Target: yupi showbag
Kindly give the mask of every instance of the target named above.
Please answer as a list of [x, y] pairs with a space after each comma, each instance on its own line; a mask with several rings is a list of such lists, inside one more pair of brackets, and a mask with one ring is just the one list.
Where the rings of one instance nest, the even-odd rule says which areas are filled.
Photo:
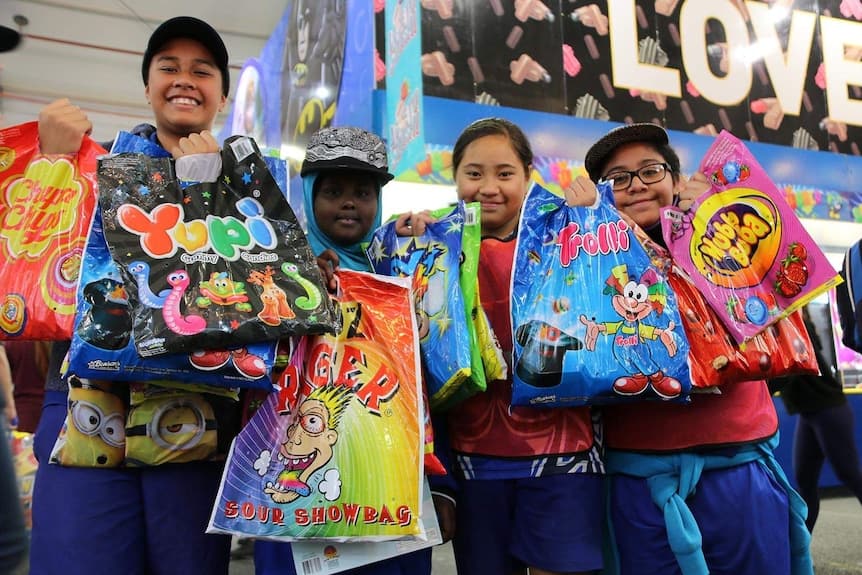
[[304, 232], [269, 171], [253, 140], [243, 136], [227, 140], [222, 151], [222, 177], [216, 182], [179, 186], [170, 159], [123, 154], [100, 159], [99, 186], [105, 237], [114, 260], [120, 267], [133, 309], [133, 327], [138, 355], [147, 356], [242, 345], [263, 341], [272, 341], [294, 334], [330, 332], [336, 328], [335, 314]]

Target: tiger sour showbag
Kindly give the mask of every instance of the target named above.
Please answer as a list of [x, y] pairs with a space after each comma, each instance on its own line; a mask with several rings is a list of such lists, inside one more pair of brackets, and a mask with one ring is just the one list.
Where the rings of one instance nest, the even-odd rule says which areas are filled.
[[170, 159], [125, 154], [104, 158], [99, 163], [99, 196], [105, 237], [114, 260], [119, 265], [132, 303], [134, 337], [137, 350], [142, 357], [276, 340], [293, 334], [332, 332], [336, 328], [335, 314], [307, 240], [294, 214], [271, 175], [253, 140], [243, 136], [227, 140], [222, 151], [222, 178], [216, 182], [179, 186]]
[[685, 401], [692, 385], [687, 360], [688, 347], [674, 295], [668, 288], [666, 280], [634, 237], [633, 232], [613, 206], [610, 184], [599, 184], [599, 202], [594, 207], [570, 207], [560, 198], [535, 183], [526, 198], [520, 221], [512, 280], [513, 374], [513, 405], [572, 406], [649, 399]]
[[384, 277], [364, 272], [341, 270], [339, 276], [342, 325], [339, 334], [301, 337], [280, 383], [280, 391], [270, 394], [234, 441], [207, 532], [244, 534], [260, 538], [287, 540], [301, 539], [378, 540], [417, 537], [423, 531], [419, 512], [422, 477], [423, 414], [419, 374], [420, 368], [415, 318], [409, 279]]
[[674, 260], [691, 278], [737, 342], [742, 343], [840, 282], [838, 274], [805, 229], [776, 186], [743, 143], [728, 132], [722, 130], [707, 152], [698, 169], [711, 180], [711, 188], [696, 200], [686, 213], [674, 207], [662, 208], [662, 233]]
[[95, 180], [97, 156], [106, 151], [88, 137], [84, 137], [79, 153], [72, 155], [42, 156], [39, 151], [38, 122], [31, 122], [0, 130], [0, 339], [45, 340], [65, 340], [71, 335], [75, 306], [75, 294], [81, 257], [96, 202]]

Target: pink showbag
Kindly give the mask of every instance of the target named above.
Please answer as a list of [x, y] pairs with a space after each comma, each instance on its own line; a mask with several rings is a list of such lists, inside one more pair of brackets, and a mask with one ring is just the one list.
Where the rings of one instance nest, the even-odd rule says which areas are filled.
[[662, 214], [663, 234], [674, 259], [689, 275], [738, 343], [746, 341], [839, 283], [841, 279], [796, 216], [779, 190], [743, 143], [728, 132], [721, 131], [698, 168], [711, 180], [711, 189], [700, 197], [686, 213], [676, 208], [664, 208]]

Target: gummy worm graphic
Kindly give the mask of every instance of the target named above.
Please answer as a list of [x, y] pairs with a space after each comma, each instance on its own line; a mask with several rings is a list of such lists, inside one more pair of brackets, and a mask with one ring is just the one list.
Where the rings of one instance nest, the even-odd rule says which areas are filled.
[[286, 276], [296, 281], [306, 292], [307, 296], [301, 296], [296, 299], [294, 304], [301, 309], [306, 311], [316, 309], [321, 303], [321, 294], [317, 287], [309, 280], [299, 274], [297, 265], [289, 262], [282, 263], [281, 269]]
[[180, 302], [190, 282], [188, 274], [183, 270], [177, 270], [168, 275], [167, 280], [172, 288], [165, 301], [162, 310], [164, 319], [168, 328], [180, 335], [194, 335], [203, 331], [206, 327], [206, 321], [203, 317], [195, 315], [183, 316], [180, 310]]
[[149, 284], [150, 268], [147, 263], [140, 261], [134, 261], [128, 265], [128, 271], [133, 275], [138, 287], [138, 296], [140, 301], [147, 307], [160, 309], [163, 308], [166, 299], [171, 290], [163, 290], [157, 295], [152, 292]]

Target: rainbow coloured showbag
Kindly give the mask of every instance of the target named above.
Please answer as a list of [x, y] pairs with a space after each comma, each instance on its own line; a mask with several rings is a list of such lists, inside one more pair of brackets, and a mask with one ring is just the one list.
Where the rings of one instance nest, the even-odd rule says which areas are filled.
[[375, 273], [397, 277], [412, 277], [425, 381], [431, 407], [435, 409], [454, 395], [471, 376], [471, 342], [460, 278], [462, 241], [465, 213], [464, 203], [460, 202], [447, 216], [429, 224], [422, 236], [397, 236], [394, 222], [389, 222], [375, 231], [373, 239], [366, 252]]
[[259, 342], [231, 349], [224, 348], [178, 354], [168, 354], [142, 358], [136, 352], [132, 327], [132, 308], [120, 269], [111, 257], [103, 235], [101, 212], [97, 208], [81, 264], [79, 287], [77, 293], [77, 309], [68, 357], [67, 372], [82, 378], [103, 379], [115, 381], [149, 381], [166, 379], [231, 387], [254, 388], [269, 390], [273, 388], [271, 376], [275, 360], [276, 342]]
[[31, 122], [0, 130], [0, 339], [43, 340], [64, 340], [70, 337], [75, 311], [75, 294], [81, 257], [96, 202], [95, 180], [97, 155], [106, 153], [97, 143], [85, 136], [78, 154], [50, 157], [39, 155], [38, 122]]
[[212, 348], [221, 348], [274, 340], [294, 334], [333, 332], [336, 325], [335, 314], [306, 238], [253, 141], [245, 136], [228, 139], [222, 151], [223, 172], [219, 182], [197, 183], [181, 188], [169, 159], [126, 153], [99, 160], [99, 196], [105, 237], [114, 261], [119, 264], [132, 307], [135, 347], [142, 357]]
[[548, 406], [570, 406], [650, 399], [685, 401], [692, 386], [687, 359], [689, 346], [685, 337], [675, 298], [661, 273], [655, 268], [630, 228], [614, 208], [610, 184], [599, 185], [599, 203], [593, 207], [568, 207], [563, 199], [534, 183], [526, 199], [520, 220], [512, 283], [513, 369], [513, 405]]
[[728, 132], [722, 131], [707, 152], [698, 169], [711, 180], [711, 189], [696, 200], [687, 213], [671, 207], [662, 209], [662, 230], [674, 260], [690, 277], [737, 342], [742, 343], [839, 283], [840, 277], [805, 229], [776, 186], [743, 143]]
[[302, 337], [282, 378], [279, 392], [271, 393], [234, 440], [207, 532], [242, 534], [276, 540], [314, 539], [353, 540], [380, 540], [417, 537], [421, 535], [420, 500], [424, 435], [417, 334], [410, 280], [344, 270], [339, 272], [341, 324], [338, 334]]

